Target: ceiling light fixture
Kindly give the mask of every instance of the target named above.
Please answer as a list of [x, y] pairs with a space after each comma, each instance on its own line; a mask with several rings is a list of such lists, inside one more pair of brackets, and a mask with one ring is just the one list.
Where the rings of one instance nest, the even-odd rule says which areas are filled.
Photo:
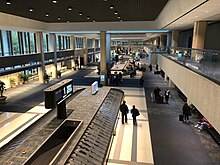
[[120, 15], [118, 15], [118, 19], [120, 19]]
[[29, 8], [29, 11], [32, 12], [33, 12], [33, 8]]
[[57, 3], [57, 0], [55, 0], [51, 1], [55, 4]]
[[113, 9], [115, 7], [112, 5], [110, 5], [110, 9]]
[[106, 2], [107, 2], [107, 0], [103, 0]]
[[96, 22], [94, 18], [93, 21], [94, 22]]
[[59, 16], [58, 18], [59, 22], [61, 19]]
[[89, 18], [91, 17], [87, 16], [87, 20], [91, 19]]
[[7, 0], [6, 3], [7, 5], [11, 5], [11, 0]]
[[72, 11], [72, 7], [68, 7], [68, 10], [71, 11]]
[[124, 20], [120, 19], [121, 22]]
[[116, 15], [119, 13], [116, 11], [113, 13]]
[[71, 21], [67, 20], [67, 24], [68, 23]]
[[79, 15], [82, 16], [82, 12], [79, 12]]
[[49, 14], [47, 13], [44, 15], [47, 17], [49, 17]]

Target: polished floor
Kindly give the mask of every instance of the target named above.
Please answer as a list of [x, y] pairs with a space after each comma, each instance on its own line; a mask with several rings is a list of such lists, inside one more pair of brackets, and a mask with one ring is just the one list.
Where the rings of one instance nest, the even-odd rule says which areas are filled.
[[[172, 97], [170, 99], [168, 104], [155, 104], [150, 98], [150, 94], [155, 87], [158, 86], [163, 90], [168, 87], [167, 83], [163, 81], [163, 78], [159, 75], [155, 75], [151, 72], [147, 71], [143, 73], [145, 79], [144, 88], [139, 88], [139, 79], [143, 72], [138, 72], [136, 78], [131, 78], [128, 76], [123, 76], [123, 82], [113, 88], [121, 88], [125, 93], [125, 99], [130, 110], [132, 105], [136, 105], [139, 110], [141, 115], [137, 119], [137, 125], [133, 125], [131, 114], [128, 114], [128, 123], [123, 125], [121, 122], [121, 117], [119, 113], [116, 129], [116, 135], [114, 136], [109, 156], [108, 165], [150, 165], [154, 164], [159, 165], [220, 165], [220, 149], [210, 137], [209, 135], [204, 132], [198, 133], [194, 128], [193, 118], [191, 124], [188, 125], [178, 121], [178, 116], [181, 111], [181, 109], [183, 102], [177, 94], [175, 89], [170, 88]], [[7, 99], [8, 103], [5, 105], [0, 105], [0, 111], [4, 111], [0, 115], [0, 145], [2, 146], [28, 126], [51, 110], [44, 109], [43, 98], [39, 98], [43, 94], [38, 92], [58, 81], [59, 80], [52, 80], [49, 84], [41, 85], [36, 81], [20, 86], [15, 89], [6, 91]], [[69, 71], [62, 75], [62, 78], [73, 78], [76, 86], [80, 88], [82, 85], [86, 85], [98, 78], [94, 67], [91, 67], [84, 70], [74, 71], [75, 72]], [[147, 61], [143, 61], [142, 62], [147, 63]], [[28, 99], [31, 95], [32, 97]]]

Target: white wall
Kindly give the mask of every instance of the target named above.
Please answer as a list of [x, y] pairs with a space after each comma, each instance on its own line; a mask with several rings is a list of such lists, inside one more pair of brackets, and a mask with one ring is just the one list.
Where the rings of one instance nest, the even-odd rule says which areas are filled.
[[175, 62], [168, 59], [160, 55], [159, 55], [158, 59], [158, 63], [161, 68], [165, 73], [173, 82], [184, 94], [189, 100], [192, 104], [194, 104], [199, 111], [206, 117], [218, 132], [220, 133], [220, 98], [220, 86], [217, 84], [184, 67], [180, 65]]

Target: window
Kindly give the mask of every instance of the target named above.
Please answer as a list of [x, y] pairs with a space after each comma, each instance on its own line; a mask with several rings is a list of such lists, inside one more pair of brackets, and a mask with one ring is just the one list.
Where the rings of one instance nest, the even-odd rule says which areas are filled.
[[[5, 56], [8, 56], [13, 54], [12, 51], [12, 38], [11, 31], [6, 31], [6, 40], [7, 48], [4, 53]], [[5, 43], [5, 40], [4, 41]]]
[[70, 37], [68, 35], [66, 38], [66, 49], [70, 49]]
[[87, 39], [87, 46], [88, 48], [92, 48], [92, 39]]
[[76, 48], [84, 48], [83, 39], [83, 38], [76, 37]]
[[19, 43], [18, 32], [12, 31], [11, 35], [12, 33], [12, 41], [13, 45], [12, 43], [13, 50], [13, 53], [14, 55], [21, 54], [20, 51], [20, 47]]
[[23, 35], [24, 49], [24, 54], [29, 54], [30, 52], [30, 44], [29, 40], [30, 42], [29, 33], [28, 32], [24, 32]]
[[95, 40], [95, 45], [96, 49], [98, 47], [100, 47], [99, 40]]
[[44, 32], [43, 37], [43, 42], [44, 48], [44, 52], [48, 52], [49, 51], [49, 47], [48, 34], [45, 34]]
[[36, 53], [36, 38], [35, 33], [29, 33], [30, 37], [30, 52], [32, 53]]

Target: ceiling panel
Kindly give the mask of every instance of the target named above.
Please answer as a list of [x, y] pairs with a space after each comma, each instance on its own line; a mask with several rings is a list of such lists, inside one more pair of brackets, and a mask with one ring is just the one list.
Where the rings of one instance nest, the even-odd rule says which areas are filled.
[[[53, 3], [53, 0], [12, 0], [10, 5], [5, 4], [7, 0], [0, 0], [0, 12], [11, 14], [28, 18], [45, 22], [67, 22], [68, 20], [71, 22], [92, 22], [94, 18], [96, 22], [115, 22], [123, 20], [124, 21], [154, 21], [168, 1], [169, 0], [57, 0], [56, 4]], [[32, 7], [34, 11], [32, 12], [28, 11]], [[111, 11], [110, 7], [112, 4], [114, 7]], [[67, 10], [71, 6], [72, 11]], [[116, 10], [119, 14], [113, 14]], [[82, 12], [82, 16], [79, 15], [79, 12]], [[46, 13], [50, 14], [46, 17]], [[89, 19], [86, 18], [89, 16]], [[57, 19], [60, 17], [60, 20]], [[120, 16], [120, 18], [117, 17]]]

